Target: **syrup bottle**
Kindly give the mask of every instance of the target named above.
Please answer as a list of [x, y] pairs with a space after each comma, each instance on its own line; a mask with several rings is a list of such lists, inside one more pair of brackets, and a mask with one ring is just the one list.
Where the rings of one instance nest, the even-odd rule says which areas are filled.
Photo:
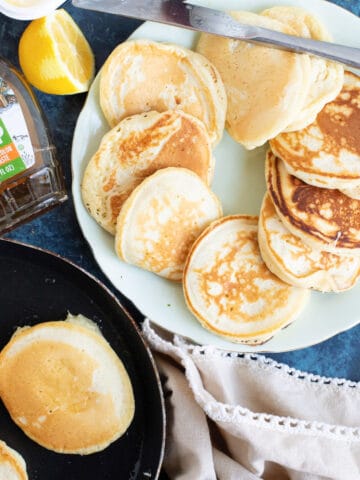
[[0, 234], [4, 233], [61, 203], [67, 199], [63, 177], [56, 155], [55, 147], [51, 144], [45, 120], [38, 104], [28, 84], [19, 72], [5, 60], [0, 57]]

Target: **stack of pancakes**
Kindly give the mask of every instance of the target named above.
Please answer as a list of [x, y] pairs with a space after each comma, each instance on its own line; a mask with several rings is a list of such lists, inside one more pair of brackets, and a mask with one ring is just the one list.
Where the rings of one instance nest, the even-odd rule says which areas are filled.
[[270, 269], [285, 281], [293, 285], [316, 289], [325, 292], [346, 290], [354, 286], [360, 275], [360, 202], [358, 193], [360, 188], [360, 78], [349, 72], [345, 72], [345, 79], [343, 87], [337, 98], [326, 104], [313, 123], [300, 131], [283, 133], [270, 141], [271, 150], [267, 154], [265, 173], [268, 192], [264, 199], [260, 215], [259, 238], [262, 256]]
[[88, 163], [83, 177], [82, 188], [83, 201], [90, 214], [101, 226], [115, 237], [114, 248], [119, 257], [123, 260], [171, 280], [181, 280], [186, 257], [193, 242], [208, 224], [222, 215], [222, 207], [210, 188], [215, 166], [213, 148], [221, 139], [225, 125], [226, 95], [222, 81], [215, 67], [202, 55], [177, 45], [165, 44], [147, 40], [126, 41], [117, 47], [108, 58], [101, 72], [100, 89], [100, 104], [105, 117], [112, 128], [103, 138], [97, 151]]
[[[101, 74], [100, 89], [100, 105], [111, 129], [103, 138], [97, 151], [88, 163], [83, 177], [82, 190], [83, 201], [89, 212], [102, 227], [115, 236], [114, 247], [119, 259], [171, 280], [183, 281], [184, 294], [189, 308], [205, 327], [236, 342], [258, 344], [267, 340], [278, 330], [296, 318], [306, 302], [308, 295], [305, 290], [290, 286], [271, 273], [261, 258], [257, 241], [257, 217], [222, 218], [222, 206], [210, 188], [215, 162], [212, 150], [221, 137], [224, 129], [226, 109], [226, 96], [222, 81], [216, 68], [202, 55], [177, 46], [142, 40], [126, 42], [117, 47], [106, 62]], [[233, 246], [224, 238], [231, 251], [236, 250], [236, 261], [223, 257], [219, 251], [225, 248], [221, 242], [212, 246], [214, 232], [222, 229], [223, 224], [226, 233], [229, 226], [233, 229]], [[223, 272], [215, 282], [207, 279], [212, 249], [214, 249], [213, 270]], [[248, 270], [252, 263], [255, 274]]]
[[[201, 34], [196, 49], [215, 65], [223, 79], [228, 99], [228, 106], [226, 120], [228, 130], [233, 139], [248, 149], [252, 149], [263, 144], [283, 131], [292, 131], [300, 129], [311, 123], [325, 104], [335, 98], [341, 89], [343, 80], [343, 67], [338, 64], [304, 54], [298, 54], [207, 34]], [[332, 39], [330, 34], [318, 19], [301, 8], [293, 7], [274, 7], [257, 14], [246, 12], [232, 12], [232, 16], [238, 21], [288, 34], [328, 41]]]
[[[90, 214], [106, 230], [115, 237], [114, 248], [120, 259], [168, 279], [182, 282], [186, 303], [197, 319], [208, 329], [233, 341], [251, 345], [263, 343], [298, 316], [309, 296], [309, 288], [325, 291], [341, 291], [352, 287], [360, 274], [360, 212], [357, 199], [360, 195], [360, 171], [355, 130], [359, 101], [356, 91], [359, 87], [357, 77], [345, 72], [342, 66], [326, 60], [201, 33], [195, 52], [179, 46], [146, 40], [127, 41], [117, 47], [105, 63], [100, 79], [100, 106], [110, 128], [85, 170], [82, 186], [83, 201]], [[266, 169], [268, 188], [259, 218], [240, 215], [223, 217], [220, 203], [210, 189], [215, 163], [213, 149], [222, 137], [225, 122], [230, 135], [249, 150], [271, 140], [272, 151], [268, 155]], [[286, 33], [330, 42], [330, 34], [318, 19], [301, 8], [291, 7], [273, 7], [259, 14], [233, 11], [232, 16], [240, 21]]]

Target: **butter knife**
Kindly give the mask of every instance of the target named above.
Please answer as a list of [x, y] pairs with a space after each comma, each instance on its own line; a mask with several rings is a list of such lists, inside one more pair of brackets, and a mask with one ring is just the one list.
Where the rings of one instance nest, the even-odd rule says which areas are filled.
[[110, 13], [137, 19], [158, 22], [221, 36], [274, 47], [300, 53], [306, 53], [326, 58], [356, 68], [360, 68], [360, 48], [356, 48], [347, 46], [289, 35], [263, 28], [238, 22], [225, 12], [201, 6], [194, 5], [180, 0], [72, 0], [74, 6], [81, 8]]

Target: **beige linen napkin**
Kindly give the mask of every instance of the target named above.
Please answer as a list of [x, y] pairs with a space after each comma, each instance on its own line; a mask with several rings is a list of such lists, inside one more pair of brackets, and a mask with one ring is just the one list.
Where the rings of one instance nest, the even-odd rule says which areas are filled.
[[212, 347], [193, 346], [180, 337], [163, 332], [146, 320], [143, 325], [143, 333], [152, 349], [160, 372], [166, 377], [167, 439], [164, 467], [171, 479], [192, 480], [251, 480], [260, 478], [278, 480], [288, 479], [295, 480], [325, 479], [348, 480], [360, 480], [360, 384], [340, 379], [331, 379], [301, 372], [260, 355], [228, 353]]

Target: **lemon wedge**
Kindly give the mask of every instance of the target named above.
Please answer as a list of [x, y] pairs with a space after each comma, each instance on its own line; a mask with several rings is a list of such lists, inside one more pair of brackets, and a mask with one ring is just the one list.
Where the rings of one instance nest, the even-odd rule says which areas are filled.
[[82, 32], [69, 14], [64, 9], [59, 9], [47, 16], [32, 21], [27, 27], [20, 38], [19, 49], [19, 62], [25, 76], [30, 83], [43, 92], [53, 94], [71, 94], [89, 91], [88, 90], [94, 74], [94, 56], [90, 46]]

